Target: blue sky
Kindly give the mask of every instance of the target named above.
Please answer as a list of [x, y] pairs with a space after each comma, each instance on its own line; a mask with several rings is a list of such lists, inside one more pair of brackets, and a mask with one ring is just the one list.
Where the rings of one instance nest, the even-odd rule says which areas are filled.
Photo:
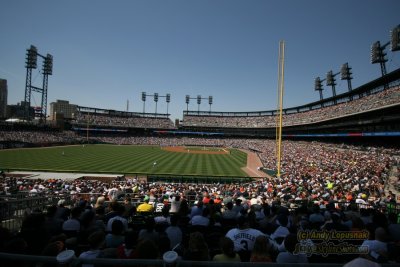
[[[8, 81], [8, 104], [15, 104], [24, 98], [26, 73], [25, 64], [25, 53], [31, 44], [36, 46], [41, 54], [51, 53], [54, 58], [53, 75], [49, 77], [48, 103], [61, 99], [83, 106], [120, 110], [126, 110], [126, 103], [129, 99], [129, 111], [142, 112], [141, 92], [171, 94], [169, 109], [171, 119], [182, 118], [182, 111], [186, 109], [185, 95], [206, 97], [213, 95], [212, 111], [250, 111], [271, 110], [276, 108], [279, 40], [284, 40], [286, 44], [285, 61], [285, 90], [284, 107], [292, 107], [318, 100], [320, 95], [314, 91], [314, 80], [318, 75], [323, 79], [328, 71], [338, 72], [342, 64], [348, 62], [353, 69], [353, 89], [380, 76], [380, 66], [370, 64], [370, 46], [375, 40], [385, 44], [390, 39], [390, 30], [400, 23], [400, 0], [337, 0], [333, 1], [313, 0], [198, 0], [136, 0], [104, 1], [4, 0], [0, 9], [0, 77]], [[387, 49], [388, 58], [387, 67], [388, 72], [400, 68], [400, 52], [392, 52]], [[347, 83], [338, 78], [336, 89], [338, 94], [347, 91]], [[146, 102], [146, 112], [155, 112], [155, 104], [150, 96]], [[164, 99], [160, 99], [157, 107], [159, 113], [166, 113], [167, 106]], [[33, 84], [41, 87], [41, 76], [37, 71], [33, 73]], [[33, 94], [32, 105], [40, 105], [40, 94]], [[208, 100], [203, 100], [199, 110], [209, 111]], [[189, 110], [198, 110], [196, 100], [191, 100]], [[332, 96], [331, 88], [325, 85], [324, 96]]]

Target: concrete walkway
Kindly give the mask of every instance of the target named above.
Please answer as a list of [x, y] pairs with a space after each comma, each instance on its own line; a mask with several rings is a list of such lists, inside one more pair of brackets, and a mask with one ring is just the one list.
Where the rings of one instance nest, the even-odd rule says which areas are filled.
[[45, 172], [23, 171], [13, 171], [9, 173], [12, 177], [13, 174], [20, 176], [22, 176], [26, 179], [41, 179], [45, 180], [52, 179], [73, 180], [84, 177], [103, 177], [116, 178], [124, 175], [120, 174], [107, 174], [79, 173], [63, 173]]

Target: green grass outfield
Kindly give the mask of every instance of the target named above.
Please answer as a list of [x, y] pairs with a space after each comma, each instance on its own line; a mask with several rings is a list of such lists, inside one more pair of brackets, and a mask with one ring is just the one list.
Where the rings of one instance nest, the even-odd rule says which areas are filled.
[[[235, 149], [229, 149], [231, 154], [201, 154], [179, 153], [166, 151], [157, 146], [84, 145], [86, 146], [73, 146], [23, 149], [0, 150], [0, 169], [65, 172], [106, 173], [139, 174], [160, 174], [183, 175], [191, 175], [237, 177], [245, 177], [249, 176], [240, 168], [247, 166], [247, 154]], [[153, 162], [158, 162], [155, 166]]]

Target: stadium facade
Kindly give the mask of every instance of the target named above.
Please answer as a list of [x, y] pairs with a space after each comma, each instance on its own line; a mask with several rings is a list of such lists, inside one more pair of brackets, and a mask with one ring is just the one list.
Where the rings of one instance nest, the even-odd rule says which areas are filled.
[[[371, 81], [351, 91], [300, 106], [283, 109], [283, 138], [312, 139], [357, 140], [370, 142], [375, 140], [382, 144], [388, 141], [393, 144], [392, 140], [398, 140], [400, 135], [400, 68], [382, 77]], [[275, 138], [277, 110], [264, 111], [232, 112], [183, 111], [183, 120], [177, 125], [172, 123], [167, 114], [143, 113], [128, 112], [78, 106], [75, 119], [71, 121], [70, 128], [78, 132], [85, 132], [90, 131], [96, 134], [112, 134], [145, 135], [204, 136], [258, 138]]]

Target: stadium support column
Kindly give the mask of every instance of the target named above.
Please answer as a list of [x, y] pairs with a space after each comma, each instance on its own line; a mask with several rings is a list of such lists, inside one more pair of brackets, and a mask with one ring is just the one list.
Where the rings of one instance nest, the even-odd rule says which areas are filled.
[[281, 155], [282, 149], [281, 151], [282, 139], [282, 124], [283, 115], [282, 117], [283, 107], [284, 83], [284, 61], [285, 43], [284, 41], [280, 41], [279, 46], [279, 63], [278, 84], [279, 106], [278, 113], [279, 119], [277, 127], [278, 129], [277, 134], [278, 132], [277, 145], [277, 173], [276, 175], [279, 179], [281, 175]]

